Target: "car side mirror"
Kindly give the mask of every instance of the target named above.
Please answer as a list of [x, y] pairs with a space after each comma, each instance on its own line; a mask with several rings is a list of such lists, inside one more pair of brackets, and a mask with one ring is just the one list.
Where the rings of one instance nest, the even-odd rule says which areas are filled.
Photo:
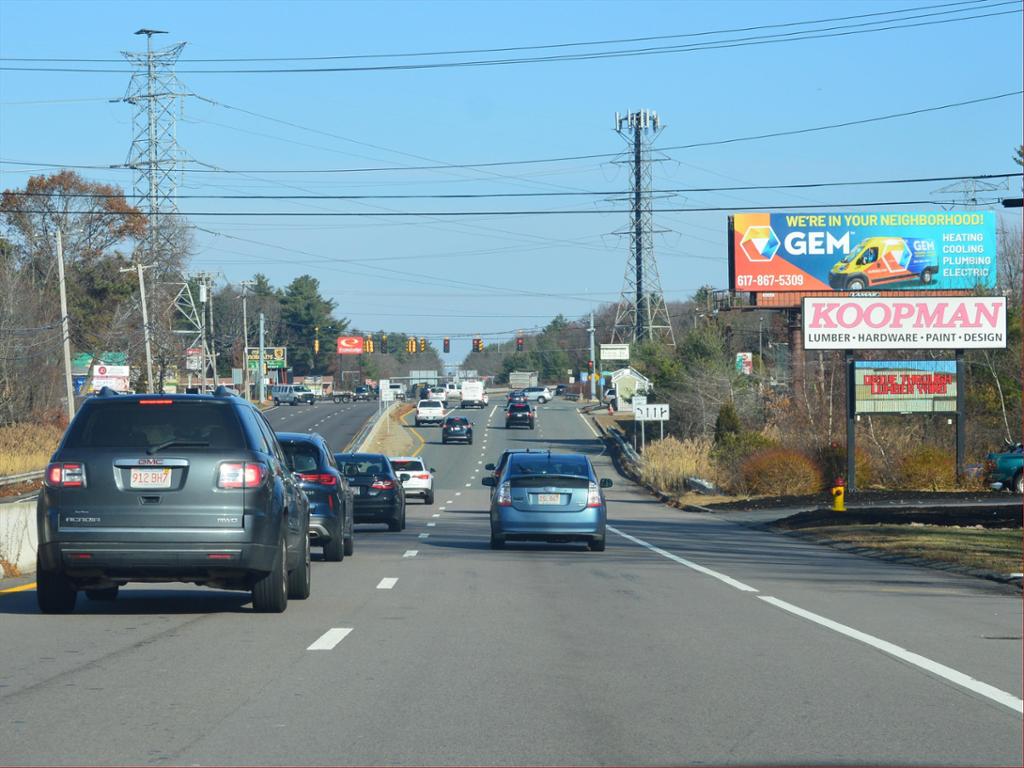
[[487, 463], [489, 464], [485, 464], [485, 469], [489, 471], [494, 471], [496, 467], [493, 463]]
[[291, 475], [292, 477], [295, 482], [299, 483], [303, 482], [303, 478], [302, 478], [300, 473], [293, 471], [292, 470]]
[[407, 481], [411, 478], [410, 474], [406, 473], [400, 473], [399, 476], [400, 481], [405, 482]]
[[599, 488], [609, 488], [613, 486], [613, 481], [610, 479], [604, 478], [599, 480]]
[[481, 485], [486, 486], [492, 487], [496, 485], [496, 479], [493, 477], [485, 477], [481, 479]]
[[433, 468], [430, 468], [429, 471], [430, 473], [434, 473], [437, 471]]

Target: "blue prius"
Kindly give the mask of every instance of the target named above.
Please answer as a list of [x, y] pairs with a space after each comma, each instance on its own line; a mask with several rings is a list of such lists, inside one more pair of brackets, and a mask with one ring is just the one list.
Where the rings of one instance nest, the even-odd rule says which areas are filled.
[[491, 548], [501, 549], [507, 540], [536, 540], [552, 542], [583, 541], [594, 551], [604, 551], [606, 532], [606, 503], [602, 489], [613, 486], [610, 479], [598, 480], [591, 462], [586, 455], [575, 453], [533, 452], [512, 454], [499, 476], [482, 478], [482, 485], [495, 486], [490, 508]]

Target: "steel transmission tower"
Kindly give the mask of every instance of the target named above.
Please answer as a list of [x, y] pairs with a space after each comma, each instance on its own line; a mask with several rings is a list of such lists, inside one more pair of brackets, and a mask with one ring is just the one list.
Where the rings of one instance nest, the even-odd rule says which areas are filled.
[[630, 234], [630, 256], [627, 262], [622, 292], [612, 333], [612, 341], [619, 342], [662, 341], [674, 346], [674, 336], [660, 281], [653, 245], [653, 228], [651, 182], [651, 147], [663, 128], [656, 112], [649, 110], [640, 110], [622, 115], [615, 113], [615, 130], [630, 144], [632, 188], [630, 195], [632, 207]]

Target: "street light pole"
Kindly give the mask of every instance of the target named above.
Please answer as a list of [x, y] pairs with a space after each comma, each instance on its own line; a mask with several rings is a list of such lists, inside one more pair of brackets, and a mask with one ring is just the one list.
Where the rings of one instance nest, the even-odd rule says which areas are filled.
[[248, 344], [247, 307], [247, 291], [249, 286], [253, 285], [256, 281], [248, 280], [244, 280], [240, 282], [242, 288], [243, 320], [243, 383], [245, 399], [250, 400], [249, 377]]
[[62, 235], [59, 227], [56, 232], [56, 242], [61, 311], [61, 319], [66, 386], [67, 408], [69, 424], [74, 415], [75, 409], [71, 362], [69, 321], [67, 304]]

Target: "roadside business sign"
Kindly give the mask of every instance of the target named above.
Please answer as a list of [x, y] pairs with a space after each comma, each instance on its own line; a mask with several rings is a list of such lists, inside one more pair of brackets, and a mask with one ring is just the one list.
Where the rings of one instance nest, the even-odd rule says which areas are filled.
[[753, 363], [752, 352], [738, 352], [735, 357], [735, 369], [737, 374], [746, 375], [752, 375], [753, 371], [752, 361]]
[[855, 413], [862, 414], [956, 413], [957, 408], [957, 385], [956, 364], [955, 360], [879, 361], [858, 361], [854, 365]]
[[363, 354], [364, 340], [362, 336], [339, 336], [337, 339], [337, 355], [359, 355]]
[[785, 213], [740, 213], [729, 217], [730, 287], [737, 292], [920, 290], [924, 292], [994, 288], [996, 280], [996, 219], [994, 211], [949, 212]]
[[[268, 370], [273, 369], [283, 369], [287, 368], [287, 347], [264, 347], [264, 361]], [[247, 366], [251, 369], [258, 369], [259, 365], [259, 348], [253, 348], [251, 347], [247, 349]]]
[[638, 421], [667, 421], [670, 417], [670, 408], [668, 404], [643, 404], [638, 406], [634, 397], [634, 419]]
[[599, 358], [603, 361], [627, 361], [630, 359], [629, 352], [629, 344], [600, 344]]
[[126, 365], [114, 365], [98, 364], [93, 366], [92, 390], [97, 392], [105, 386], [119, 392], [127, 392], [130, 387], [130, 367]]
[[836, 297], [804, 297], [802, 312], [804, 349], [828, 349], [847, 350], [870, 349], [947, 349], [1006, 348], [1006, 297], [943, 297], [923, 296], [919, 298], [897, 297]]
[[202, 348], [194, 347], [186, 349], [186, 369], [190, 371], [201, 371], [203, 367], [202, 361], [203, 357], [203, 352]]

